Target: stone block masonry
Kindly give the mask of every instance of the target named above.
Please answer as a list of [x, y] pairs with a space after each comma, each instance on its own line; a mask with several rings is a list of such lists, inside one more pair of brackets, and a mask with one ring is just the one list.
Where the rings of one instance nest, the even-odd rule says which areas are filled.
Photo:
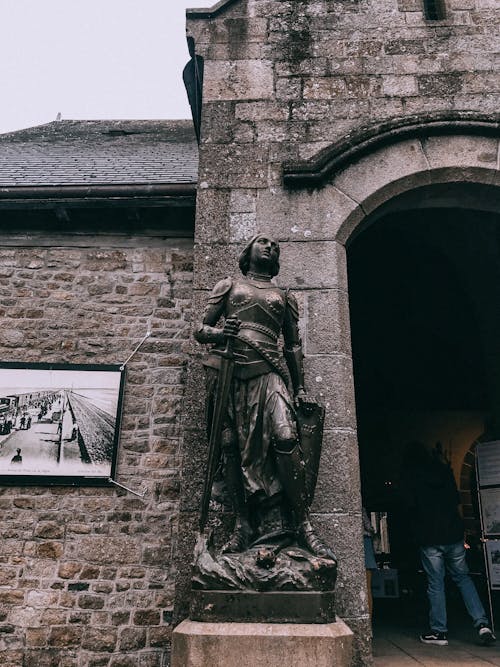
[[76, 363], [123, 363], [149, 328], [153, 334], [128, 365], [119, 453], [117, 480], [135, 490], [148, 489], [143, 499], [116, 488], [1, 486], [0, 492], [0, 664], [4, 667], [161, 667], [167, 663], [171, 638], [174, 585], [174, 554], [177, 537], [181, 437], [180, 413], [191, 312], [192, 266], [192, 241], [174, 240], [150, 247], [142, 240], [127, 243], [127, 247], [106, 247], [105, 237], [99, 247], [85, 247], [85, 239], [79, 239], [77, 247], [3, 247], [0, 251], [0, 361]]
[[[288, 189], [284, 184], [282, 167], [312, 158], [336, 142], [356, 143], [357, 132], [364, 128], [410, 116], [441, 113], [496, 114], [500, 104], [498, 57], [499, 4], [489, 0], [446, 1], [447, 17], [435, 22], [424, 18], [424, 0], [237, 0], [219, 4], [215, 13], [188, 11], [188, 31], [205, 63], [204, 98], [200, 152], [200, 173], [195, 238], [194, 288], [210, 288], [218, 278], [237, 270], [236, 258], [244, 240], [261, 230], [275, 235], [283, 247], [279, 283], [293, 289], [303, 309], [302, 320], [309, 390], [329, 404], [327, 450], [335, 459], [336, 466], [326, 461], [314, 511], [316, 524], [339, 551], [338, 612], [355, 632], [355, 665], [371, 664], [360, 526], [360, 497], [345, 255], [346, 232], [342, 237], [338, 230], [353, 229], [372, 208], [361, 207], [359, 197], [391, 170], [395, 180], [418, 169], [428, 171], [436, 142], [431, 140], [428, 156], [422, 153], [416, 140], [385, 154], [389, 163], [363, 169], [363, 161], [349, 171], [349, 183], [339, 175], [323, 187]], [[184, 538], [177, 555], [180, 569], [176, 594], [178, 617], [185, 615], [190, 582], [185, 564], [191, 559], [192, 539]], [[186, 405], [198, 423], [204, 423], [199, 390], [203, 382], [198, 360], [193, 354], [191, 387], [186, 394]], [[181, 520], [187, 531], [194, 522], [191, 502], [202, 482], [194, 463], [181, 508]], [[199, 454], [200, 439], [192, 435], [185, 443], [185, 457], [194, 460]], [[382, 203], [375, 195], [369, 203], [374, 208]], [[196, 305], [193, 320], [202, 316]]]

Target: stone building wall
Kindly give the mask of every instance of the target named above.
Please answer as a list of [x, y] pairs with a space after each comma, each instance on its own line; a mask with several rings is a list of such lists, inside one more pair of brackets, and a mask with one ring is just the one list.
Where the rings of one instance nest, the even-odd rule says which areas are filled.
[[150, 244], [139, 238], [110, 243], [104, 238], [68, 238], [68, 243], [51, 246], [50, 234], [44, 237], [44, 247], [3, 245], [0, 251], [0, 357], [1, 361], [113, 364], [123, 363], [150, 327], [152, 335], [128, 364], [116, 480], [135, 491], [147, 490], [143, 499], [118, 488], [17, 486], [0, 488], [0, 663], [4, 667], [101, 667], [159, 667], [166, 664], [172, 627], [174, 583], [174, 553], [176, 546], [182, 429], [180, 419], [191, 304], [192, 274], [192, 240], [174, 240]]
[[[196, 53], [204, 58], [203, 106], [195, 240], [194, 319], [200, 316], [207, 288], [237, 267], [236, 259], [242, 243], [258, 230], [276, 235], [283, 249], [279, 284], [293, 288], [301, 306], [308, 386], [327, 407], [327, 429], [314, 512], [316, 523], [336, 548], [340, 561], [337, 594], [339, 613], [356, 632], [359, 638], [357, 664], [369, 664], [369, 633], [361, 540], [359, 475], [350, 340], [345, 246], [350, 232], [370, 212], [361, 204], [364, 191], [376, 191], [380, 173], [392, 171], [391, 178], [396, 181], [401, 173], [417, 172], [430, 170], [447, 149], [447, 143], [407, 144], [403, 152], [389, 151], [375, 161], [377, 172], [370, 172], [370, 163], [342, 179], [342, 169], [334, 186], [288, 189], [283, 182], [283, 166], [310, 159], [337, 142], [355, 145], [364, 128], [403, 118], [432, 118], [434, 114], [468, 112], [495, 114], [500, 102], [498, 55], [500, 9], [496, 0], [446, 0], [447, 18], [439, 21], [426, 21], [421, 0], [228, 0], [209, 10], [188, 11], [188, 33], [194, 40]], [[187, 395], [190, 414], [195, 416], [184, 445], [188, 466], [180, 511], [184, 538], [179, 555], [180, 563], [191, 554], [201, 476], [199, 460], [203, 433], [196, 425], [202, 423], [201, 373], [197, 348], [193, 348]], [[177, 591], [179, 615], [185, 614], [189, 570], [180, 567]], [[496, 160], [474, 148], [472, 163]], [[458, 151], [451, 157], [460, 167], [467, 163], [466, 154]]]
[[[204, 139], [212, 146], [204, 146], [202, 167], [209, 173], [211, 153], [219, 153], [218, 144], [226, 144], [230, 157], [239, 145], [255, 144], [260, 150], [253, 161], [245, 160], [248, 189], [281, 184], [280, 165], [284, 160], [306, 158], [364, 124], [395, 117], [436, 110], [463, 109], [495, 113], [498, 107], [498, 4], [493, 0], [447, 0], [448, 19], [440, 21], [425, 21], [422, 0], [359, 0], [338, 2], [310, 0], [284, 1], [262, 0], [239, 0], [211, 19], [196, 20], [196, 14], [189, 14], [188, 29], [195, 39], [197, 53], [205, 58], [204, 115]], [[220, 170], [217, 182], [210, 178], [210, 187], [236, 187], [240, 180], [233, 170]], [[276, 170], [258, 169], [258, 164], [276, 164]]]

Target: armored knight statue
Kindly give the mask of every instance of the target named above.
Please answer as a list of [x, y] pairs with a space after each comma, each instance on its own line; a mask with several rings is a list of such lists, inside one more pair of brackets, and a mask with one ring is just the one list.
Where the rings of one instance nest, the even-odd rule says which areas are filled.
[[[303, 355], [298, 325], [298, 304], [292, 293], [273, 284], [272, 278], [278, 274], [280, 250], [278, 243], [265, 234], [258, 234], [251, 239], [241, 254], [239, 264], [243, 276], [237, 279], [227, 278], [217, 283], [209, 299], [202, 324], [195, 334], [197, 342], [212, 345], [205, 362], [209, 377], [207, 417], [211, 434], [211, 454], [215, 468], [219, 467], [234, 510], [235, 522], [232, 534], [221, 550], [225, 554], [241, 553], [268, 537], [259, 522], [261, 517], [258, 508], [276, 498], [293, 536], [293, 543], [304, 549], [314, 557], [335, 562], [335, 557], [330, 547], [317, 535], [309, 519], [309, 506], [312, 494], [308, 484], [308, 473], [297, 413], [308, 415], [318, 405], [308, 399], [304, 386]], [[214, 474], [209, 473], [205, 493], [205, 501], [210, 495]], [[288, 388], [291, 383], [293, 398]]]

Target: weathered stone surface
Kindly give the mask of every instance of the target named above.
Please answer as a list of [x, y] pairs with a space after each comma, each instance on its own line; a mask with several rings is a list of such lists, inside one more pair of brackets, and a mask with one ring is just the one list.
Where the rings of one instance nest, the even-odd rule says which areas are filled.
[[218, 244], [196, 244], [195, 249], [195, 264], [196, 270], [194, 276], [194, 288], [200, 290], [212, 289], [218, 281], [229, 275], [238, 275], [238, 258], [242, 248], [242, 243], [237, 244], [226, 245]]
[[[207, 243], [222, 242], [227, 238], [228, 230], [229, 212], [230, 198], [231, 194], [229, 189], [198, 188], [197, 197], [197, 208], [198, 214], [196, 230], [196, 241], [199, 243]], [[214, 230], [213, 223], [214, 219], [219, 219], [220, 223]]]
[[133, 617], [133, 624], [141, 626], [154, 626], [159, 625], [160, 621], [160, 615], [158, 610], [154, 609], [141, 609], [134, 612]]
[[[338, 609], [342, 608], [344, 615], [352, 617], [363, 616], [366, 612], [367, 601], [364, 562], [364, 555], [362, 543], [361, 514], [357, 512], [313, 513], [312, 518], [314, 525], [323, 538], [333, 549], [338, 559], [339, 564], [336, 588], [336, 597]], [[357, 583], [358, 587], [361, 581], [360, 593], [357, 597], [350, 596], [350, 591]], [[359, 484], [353, 485], [353, 491], [359, 491]]]
[[[420, 142], [416, 139], [381, 149], [369, 157], [363, 158], [337, 175], [334, 180], [334, 185], [357, 202], [363, 204], [363, 208], [367, 213], [373, 210], [376, 206], [397, 193], [396, 183], [404, 178], [415, 178], [415, 184], [422, 185], [426, 182], [420, 174], [428, 171], [428, 163]], [[386, 188], [391, 187], [391, 193], [376, 194], [381, 190]], [[370, 198], [370, 206], [366, 204]]]
[[280, 665], [291, 655], [295, 663], [308, 667], [329, 667], [333, 664], [343, 667], [348, 667], [351, 663], [352, 632], [341, 620], [336, 623], [310, 625], [231, 623], [198, 623], [191, 621], [185, 621], [174, 630], [173, 641], [172, 667], [229, 667], [237, 664], [243, 667], [259, 667]]
[[325, 420], [325, 428], [330, 429], [345, 428], [356, 429], [356, 419], [354, 399], [354, 385], [351, 358], [343, 355], [309, 355], [305, 368], [306, 385], [309, 393], [313, 396], [324, 406], [326, 411]]
[[175, 583], [175, 594], [174, 623], [178, 623], [188, 616], [190, 600], [191, 578], [191, 566], [193, 559], [196, 539], [199, 528], [199, 510], [195, 511], [182, 511], [179, 515], [176, 560], [178, 564]]
[[0, 569], [0, 586], [5, 586], [12, 583], [15, 579], [17, 574], [17, 568], [1, 566]]
[[39, 523], [36, 527], [34, 532], [34, 536], [36, 537], [48, 539], [56, 539], [64, 537], [64, 527], [54, 522], [50, 522], [48, 523]]
[[373, 665], [372, 646], [372, 625], [371, 620], [368, 615], [352, 617], [348, 616], [342, 618], [354, 634], [353, 645], [353, 664], [371, 666]]
[[[116, 489], [79, 487], [10, 487], [2, 492], [2, 565], [0, 569], [0, 608], [7, 613], [0, 619], [25, 648], [20, 659], [16, 647], [0, 657], [1, 664], [39, 666], [109, 665], [110, 653], [133, 650], [133, 665], [160, 663], [164, 648], [158, 645], [145, 651], [145, 644], [134, 649], [120, 649], [117, 628], [133, 628], [132, 611], [155, 604], [154, 627], [171, 629], [162, 616], [168, 595], [173, 596], [171, 557], [177, 522], [181, 404], [185, 358], [184, 347], [190, 324], [192, 280], [192, 241], [166, 242], [163, 247], [136, 244], [123, 248], [86, 248], [86, 238], [80, 238], [78, 247], [13, 247], [0, 253], [0, 269], [9, 267], [0, 280], [9, 280], [9, 299], [1, 298], [0, 310], [5, 320], [15, 322], [16, 358], [23, 361], [90, 363], [122, 363], [150, 327], [153, 341], [129, 362], [119, 462], [120, 481], [135, 489], [147, 483], [148, 492], [143, 500]], [[15, 338], [0, 337], [5, 354]], [[149, 555], [162, 552], [161, 565]], [[120, 593], [120, 580], [128, 584]], [[163, 597], [156, 592], [160, 585]]]
[[120, 632], [119, 649], [125, 651], [131, 651], [143, 648], [146, 644], [146, 628], [133, 628], [125, 628]]
[[271, 97], [273, 88], [273, 71], [271, 62], [258, 60], [239, 60], [235, 61], [208, 61], [205, 66], [205, 82], [203, 94], [206, 101], [235, 100], [248, 100], [263, 99]]
[[316, 513], [341, 512], [360, 512], [360, 500], [357, 494], [353, 493], [353, 488], [359, 488], [359, 464], [358, 445], [355, 431], [350, 429], [339, 429], [337, 430], [326, 430], [324, 434], [319, 472], [312, 512]]
[[50, 632], [48, 639], [48, 644], [57, 647], [71, 647], [80, 646], [82, 637], [82, 628], [74, 626], [63, 626], [61, 627], [53, 627]]
[[339, 244], [333, 241], [292, 241], [281, 244], [280, 272], [277, 281], [281, 285], [294, 289], [312, 289], [331, 288], [346, 289], [347, 283], [345, 260], [345, 249]]
[[[478, 171], [478, 180], [488, 183], [492, 181], [497, 170], [498, 139], [472, 136], [447, 136], [443, 137], [429, 137], [423, 141], [423, 148], [431, 170], [440, 170], [435, 180], [441, 180], [443, 176], [442, 169], [454, 169], [457, 174], [462, 176], [462, 180], [472, 180], [466, 177], [466, 173], [471, 173], [475, 167]], [[480, 174], [483, 169], [484, 176]]]
[[78, 604], [81, 608], [86, 609], [91, 609], [95, 610], [102, 609], [104, 606], [105, 602], [104, 598], [96, 595], [86, 594], [81, 594], [78, 599]]
[[19, 605], [23, 603], [25, 598], [25, 593], [21, 590], [10, 590], [5, 591], [0, 591], [0, 605]]
[[169, 626], [158, 626], [154, 627], [149, 627], [149, 642], [151, 647], [169, 647], [171, 643], [172, 635], [172, 628]]
[[332, 354], [339, 353], [351, 355], [348, 293], [343, 290], [332, 289], [327, 291], [315, 290], [307, 293], [306, 310], [305, 316], [307, 324], [305, 343], [305, 354]]
[[104, 651], [111, 652], [115, 649], [117, 638], [117, 632], [116, 628], [90, 628], [85, 633], [82, 640], [82, 648], [85, 649], [100, 652]]
[[261, 229], [272, 228], [273, 232], [280, 241], [301, 240], [305, 241], [322, 240], [335, 240], [340, 224], [345, 220], [346, 216], [358, 211], [358, 221], [364, 217], [364, 213], [355, 201], [339, 190], [333, 187], [325, 187], [321, 189], [295, 192], [290, 192], [280, 188], [267, 189], [258, 191], [256, 218], [256, 226], [260, 224]]
[[184, 493], [182, 498], [180, 507], [181, 511], [198, 511], [200, 507], [202, 491], [208, 453], [208, 437], [205, 429], [201, 428], [197, 429], [187, 428], [184, 436], [185, 456], [182, 481]]
[[[251, 162], [244, 160], [249, 149], [243, 144], [232, 143], [221, 145], [211, 144], [206, 147], [199, 167], [199, 188], [203, 189], [208, 187], [220, 189], [253, 187], [258, 188], [266, 186], [268, 173], [268, 148], [260, 145], [253, 149], [253, 158]], [[224, 170], [219, 168], [221, 162], [227, 166]]]
[[80, 541], [78, 547], [81, 556], [86, 562], [103, 564], [120, 563], [130, 563], [137, 562], [139, 557], [139, 544], [135, 539], [127, 537], [105, 537], [95, 536], [91, 537], [83, 536]]
[[406, 97], [418, 95], [418, 86], [416, 77], [408, 75], [403, 75], [401, 76], [384, 76], [382, 79], [383, 92], [388, 96], [393, 97], [399, 97], [403, 96]]

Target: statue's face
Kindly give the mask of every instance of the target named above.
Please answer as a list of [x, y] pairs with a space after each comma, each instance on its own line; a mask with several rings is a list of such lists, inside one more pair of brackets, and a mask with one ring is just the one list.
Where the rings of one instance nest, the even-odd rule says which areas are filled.
[[265, 265], [270, 265], [276, 262], [279, 256], [279, 247], [277, 242], [270, 238], [264, 235], [257, 238], [252, 245], [250, 252], [250, 265], [260, 266]]

